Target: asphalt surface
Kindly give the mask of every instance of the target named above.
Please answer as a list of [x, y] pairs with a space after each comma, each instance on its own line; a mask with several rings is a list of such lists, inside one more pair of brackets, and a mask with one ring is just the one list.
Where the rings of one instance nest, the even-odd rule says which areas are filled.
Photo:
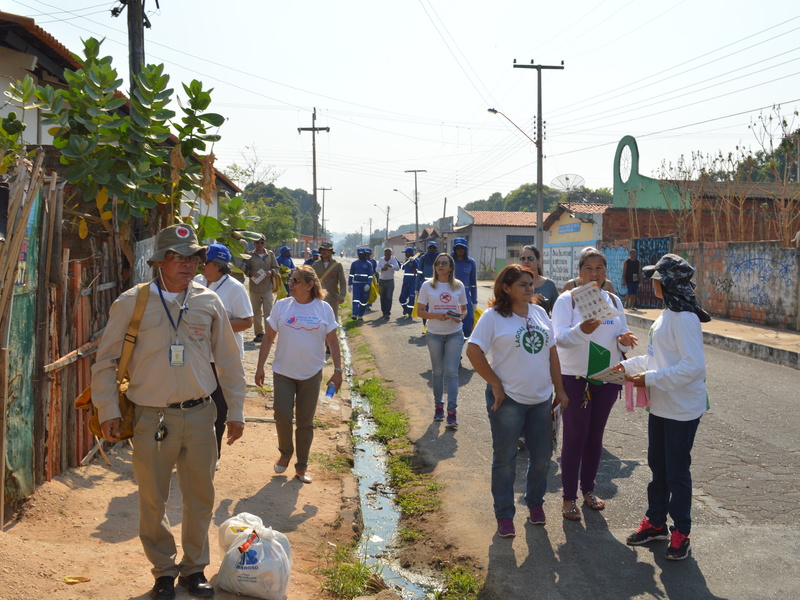
[[[484, 395], [485, 384], [464, 357], [460, 372], [459, 429], [455, 434], [432, 422], [433, 405], [430, 387], [430, 364], [420, 321], [402, 318], [396, 300], [391, 321], [382, 321], [377, 305], [359, 326], [373, 350], [379, 372], [399, 391], [398, 400], [410, 416], [412, 439], [436, 478], [446, 485], [441, 530], [465, 554], [486, 567], [486, 596], [507, 599], [628, 599], [651, 598], [746, 600], [800, 597], [800, 438], [797, 428], [800, 400], [797, 370], [705, 346], [711, 411], [702, 418], [693, 453], [693, 511], [692, 556], [679, 563], [665, 560], [666, 540], [633, 549], [623, 541], [643, 517], [649, 473], [646, 463], [646, 414], [642, 408], [628, 414], [622, 401], [617, 402], [607, 427], [596, 493], [607, 501], [607, 509], [597, 513], [584, 506], [582, 522], [565, 522], [560, 513], [560, 473], [556, 454], [552, 461], [545, 505], [546, 527], [527, 525], [522, 496], [527, 454], [520, 453], [516, 489], [519, 504], [515, 522], [518, 536], [512, 539], [497, 537], [489, 486], [491, 445]], [[479, 296], [483, 306], [490, 295], [489, 286], [481, 286]], [[642, 341], [646, 340], [646, 330], [632, 328]]]

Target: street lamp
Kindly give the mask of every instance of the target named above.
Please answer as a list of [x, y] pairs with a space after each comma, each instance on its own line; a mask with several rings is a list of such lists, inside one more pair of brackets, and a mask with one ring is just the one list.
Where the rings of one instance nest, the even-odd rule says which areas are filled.
[[[543, 243], [543, 203], [541, 191], [541, 175], [537, 173], [537, 212], [536, 235], [536, 245], [540, 252], [544, 252]], [[542, 158], [541, 153], [541, 149], [538, 142], [534, 140], [512, 120], [508, 116], [496, 109], [492, 108], [487, 108], [488, 112], [501, 115], [528, 139], [532, 142], [537, 149], [537, 159], [538, 165], [541, 165]], [[536, 172], [541, 174], [541, 169]]]
[[389, 228], [389, 216], [390, 208], [388, 205], [386, 211], [385, 211], [376, 204], [373, 205], [386, 215], [386, 221], [385, 238], [384, 245], [385, 247], [388, 243], [388, 239], [389, 235], [388, 236]]

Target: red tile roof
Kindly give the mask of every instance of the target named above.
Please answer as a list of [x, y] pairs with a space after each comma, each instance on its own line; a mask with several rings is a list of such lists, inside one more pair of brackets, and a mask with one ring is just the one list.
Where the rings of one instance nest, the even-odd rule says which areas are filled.
[[[536, 212], [530, 212], [490, 211], [465, 211], [474, 219], [474, 225], [483, 226], [505, 226], [536, 227]], [[548, 213], [544, 213], [544, 218], [547, 219]]]
[[568, 203], [563, 203], [558, 206], [567, 208], [574, 213], [580, 213], [601, 214], [613, 206], [609, 204], [600, 204]]

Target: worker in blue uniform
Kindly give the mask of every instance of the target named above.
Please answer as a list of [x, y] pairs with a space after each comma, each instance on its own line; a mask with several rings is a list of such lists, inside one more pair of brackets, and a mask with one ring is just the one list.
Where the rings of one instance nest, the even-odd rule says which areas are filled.
[[320, 259], [320, 253], [318, 249], [313, 249], [310, 256], [304, 263], [304, 265], [313, 265], [313, 263]]
[[351, 289], [352, 297], [352, 318], [355, 320], [362, 320], [366, 309], [366, 303], [374, 274], [374, 269], [371, 263], [367, 259], [367, 255], [364, 248], [358, 248], [357, 253], [358, 259], [352, 262], [349, 276], [348, 285]]
[[467, 312], [462, 322], [464, 336], [468, 338], [471, 335], [474, 323], [474, 309], [478, 302], [477, 289], [477, 266], [475, 260], [468, 256], [468, 248], [467, 241], [464, 237], [454, 238], [452, 255], [455, 264], [454, 275], [455, 279], [460, 280], [465, 287], [467, 299]]
[[401, 267], [403, 274], [402, 284], [399, 299], [404, 315], [410, 317], [413, 311], [416, 294], [417, 262], [414, 256], [414, 249], [411, 247], [407, 247], [404, 252], [406, 258]]
[[[295, 266], [291, 257], [291, 249], [287, 246], [283, 245], [279, 251], [279, 255], [276, 259], [279, 266], [286, 266], [289, 270], [289, 276], [286, 277], [287, 282], [289, 277], [294, 270]], [[285, 283], [286, 291], [288, 295], [288, 283]]]

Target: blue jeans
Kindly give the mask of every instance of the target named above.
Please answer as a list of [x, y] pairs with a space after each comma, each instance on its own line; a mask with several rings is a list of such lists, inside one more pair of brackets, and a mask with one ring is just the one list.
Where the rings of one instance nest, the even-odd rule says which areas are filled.
[[464, 339], [463, 332], [460, 330], [452, 334], [438, 334], [426, 333], [425, 337], [431, 359], [433, 375], [432, 381], [435, 405], [443, 405], [443, 394], [445, 386], [448, 398], [447, 407], [447, 412], [456, 412], [459, 383], [459, 366]]
[[487, 411], [491, 429], [493, 454], [491, 480], [491, 491], [493, 496], [495, 517], [499, 519], [504, 518], [513, 518], [515, 513], [514, 488], [519, 437], [523, 436], [529, 455], [524, 499], [528, 507], [539, 506], [543, 504], [553, 446], [551, 401], [543, 402], [531, 405], [519, 403], [507, 396], [497, 411], [493, 411], [494, 398], [491, 386], [487, 385], [486, 390]]
[[691, 527], [692, 480], [690, 471], [691, 459], [691, 451], [700, 418], [689, 421], [679, 421], [660, 417], [650, 414], [648, 424], [648, 464], [652, 473], [652, 479], [647, 488], [648, 502], [647, 517], [653, 525], [659, 527], [666, 523], [667, 515], [672, 517], [675, 529], [686, 535], [690, 535]]

